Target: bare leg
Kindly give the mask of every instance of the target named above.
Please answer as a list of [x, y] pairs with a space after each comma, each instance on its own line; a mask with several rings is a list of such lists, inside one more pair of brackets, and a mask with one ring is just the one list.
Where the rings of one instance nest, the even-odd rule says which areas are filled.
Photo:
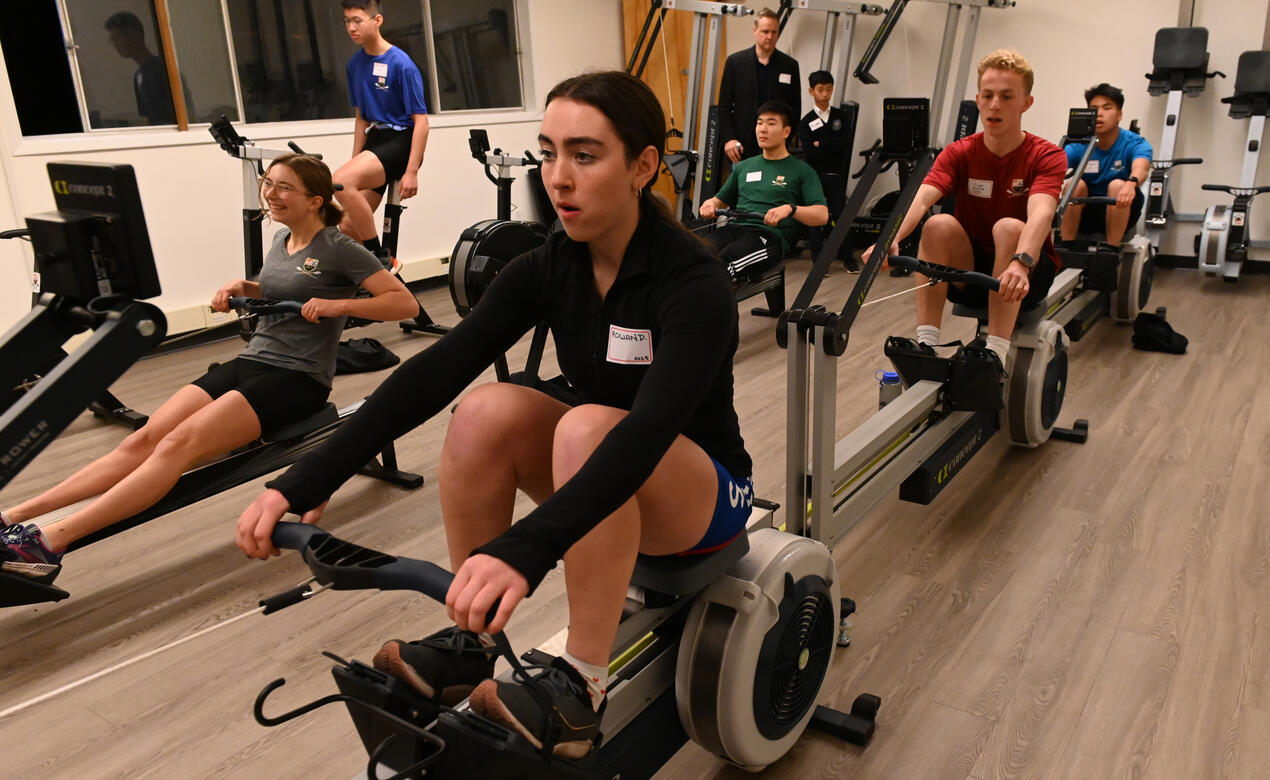
[[86, 535], [132, 515], [152, 505], [165, 495], [189, 467], [212, 456], [227, 452], [259, 437], [261, 430], [259, 419], [240, 392], [230, 391], [193, 414], [162, 439], [142, 464], [85, 508], [41, 529], [49, 546], [58, 550]]
[[[1106, 227], [1106, 241], [1113, 246], [1119, 246], [1126, 232], [1132, 205], [1132, 201], [1124, 207], [1116, 206], [1107, 206], [1105, 219]], [[1109, 183], [1108, 196], [1116, 198], [1125, 187], [1133, 187], [1132, 181], [1124, 180], [1115, 180]]]
[[[574, 545], [564, 556], [570, 619], [566, 650], [580, 661], [602, 667], [608, 666], [637, 553], [670, 554], [692, 548], [705, 534], [712, 516], [717, 493], [717, 474], [707, 454], [691, 441], [680, 435], [637, 494]], [[556, 428], [553, 450], [553, 467], [557, 489], [575, 475], [609, 431], [627, 415], [625, 411], [597, 405], [585, 405], [569, 411]]]
[[569, 407], [536, 390], [505, 382], [480, 386], [461, 401], [449, 425], [440, 460], [438, 482], [452, 570], [457, 570], [474, 549], [498, 536], [510, 526], [518, 487], [536, 502], [543, 503], [554, 491], [551, 472], [552, 440], [556, 424]]
[[[1060, 237], [1064, 240], [1069, 241], [1075, 238], [1077, 234], [1082, 213], [1085, 207], [1083, 204], [1069, 204], [1064, 212], [1060, 228]], [[1088, 197], [1088, 187], [1082, 178], [1077, 184], [1073, 193], [1074, 197]]]
[[7, 517], [14, 522], [23, 522], [103, 493], [127, 476], [150, 456], [159, 442], [180, 423], [212, 402], [212, 398], [202, 389], [192, 384], [181, 388], [152, 414], [144, 426], [130, 434], [110, 453], [92, 462], [52, 488], [6, 511]]
[[[929, 218], [923, 227], [918, 254], [922, 260], [942, 265], [972, 270], [974, 262], [973, 250], [969, 238], [961, 224], [952, 215], [940, 214]], [[916, 291], [917, 324], [939, 326], [947, 296], [947, 285], [925, 286]], [[919, 282], [929, 282], [929, 278], [918, 273], [916, 277]]]
[[[1024, 228], [1024, 222], [1011, 218], [1003, 218], [994, 225], [993, 230], [995, 249], [993, 276], [999, 278], [1016, 253], [1019, 238]], [[987, 334], [1010, 340], [1022, 301], [1007, 302], [998, 294], [990, 293], [988, 298], [989, 321]]]
[[347, 213], [341, 225], [341, 230], [355, 239], [362, 241], [378, 236], [373, 211], [378, 204], [377, 199], [372, 207], [364, 192], [385, 183], [385, 171], [378, 158], [371, 151], [363, 151], [339, 168], [333, 175], [333, 182], [343, 186], [342, 190], [336, 192], [336, 199]]

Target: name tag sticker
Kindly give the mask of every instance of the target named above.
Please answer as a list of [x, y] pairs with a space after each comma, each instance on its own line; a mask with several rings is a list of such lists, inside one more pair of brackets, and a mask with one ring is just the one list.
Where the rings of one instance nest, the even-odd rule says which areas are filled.
[[985, 180], [970, 178], [968, 181], [968, 193], [972, 196], [982, 198], [992, 198], [993, 182], [990, 180]]
[[783, 84], [792, 84], [792, 74], [788, 73], [782, 73], [778, 75], [778, 81]]
[[761, 181], [762, 177], [762, 171], [751, 171], [746, 174], [745, 182], [752, 182]]
[[383, 62], [375, 62], [372, 66], [372, 72], [374, 76], [388, 76], [388, 64]]
[[818, 117], [810, 121], [809, 126], [811, 130], [817, 130], [824, 126], [824, 122]]
[[629, 329], [611, 324], [608, 343], [607, 361], [612, 363], [625, 364], [651, 364], [653, 359], [651, 331], [646, 329]]
[[1100, 160], [1090, 159], [1087, 163], [1085, 170], [1086, 173], [1100, 173]]

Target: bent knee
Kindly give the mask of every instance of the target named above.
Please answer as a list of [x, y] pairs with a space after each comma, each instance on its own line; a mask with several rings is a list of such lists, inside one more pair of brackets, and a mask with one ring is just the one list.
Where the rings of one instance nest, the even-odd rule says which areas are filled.
[[999, 243], [1003, 241], [1016, 241], [1022, 233], [1025, 226], [1024, 222], [1015, 218], [1007, 217], [999, 220], [993, 225], [993, 234], [994, 242]]
[[959, 236], [966, 236], [966, 231], [954, 215], [941, 213], [930, 216], [922, 225], [922, 242], [932, 241], [943, 242]]
[[573, 408], [564, 414], [556, 425], [553, 443], [553, 451], [566, 457], [580, 457], [584, 459], [597, 447], [600, 442], [626, 415], [625, 411], [612, 407], [596, 404], [585, 404]]

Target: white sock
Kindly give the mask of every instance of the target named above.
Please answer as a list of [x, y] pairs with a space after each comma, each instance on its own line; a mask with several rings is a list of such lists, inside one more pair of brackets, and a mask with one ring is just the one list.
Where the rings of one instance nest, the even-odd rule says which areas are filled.
[[918, 343], [931, 346], [935, 346], [941, 343], [939, 326], [931, 325], [918, 325], [916, 328], [916, 336]]
[[1011, 344], [1010, 340], [996, 336], [989, 335], [986, 340], [986, 347], [996, 353], [1003, 367], [1007, 364], [1006, 360]]
[[577, 670], [586, 681], [593, 708], [598, 711], [606, 693], [609, 673], [607, 667], [602, 667], [589, 664], [578, 659], [566, 651], [560, 656]]

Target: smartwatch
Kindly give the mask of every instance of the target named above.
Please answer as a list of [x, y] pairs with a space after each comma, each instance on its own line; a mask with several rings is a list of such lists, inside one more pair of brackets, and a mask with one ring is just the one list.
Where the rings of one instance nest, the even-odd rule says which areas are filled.
[[1027, 268], [1030, 269], [1035, 265], [1035, 259], [1029, 254], [1025, 252], [1021, 252], [1014, 255], [1011, 259], [1018, 261]]
[[1135, 176], [1131, 176], [1127, 179], [1131, 181], [1136, 185], [1140, 185], [1141, 181]]

